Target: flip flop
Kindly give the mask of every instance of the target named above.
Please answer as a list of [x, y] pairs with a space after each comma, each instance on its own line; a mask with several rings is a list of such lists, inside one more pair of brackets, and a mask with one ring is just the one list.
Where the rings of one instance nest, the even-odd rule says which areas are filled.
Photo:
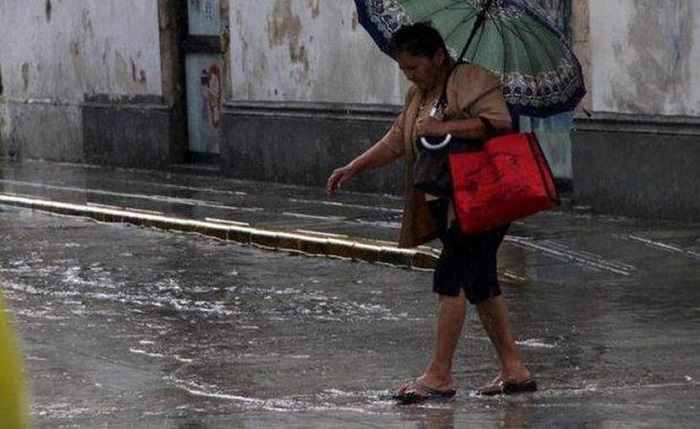
[[518, 382], [507, 382], [500, 380], [478, 389], [476, 394], [483, 396], [508, 395], [518, 393], [533, 392], [537, 390], [537, 384], [535, 378], [531, 378], [526, 380]]
[[413, 381], [405, 383], [398, 388], [392, 395], [392, 399], [399, 401], [402, 404], [416, 404], [431, 400], [431, 401], [440, 400], [446, 400], [455, 396], [456, 390], [452, 389], [442, 390], [432, 388]]

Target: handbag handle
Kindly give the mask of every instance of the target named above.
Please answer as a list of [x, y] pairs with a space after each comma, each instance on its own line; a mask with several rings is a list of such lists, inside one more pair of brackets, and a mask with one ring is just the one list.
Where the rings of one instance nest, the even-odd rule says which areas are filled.
[[[438, 150], [443, 148], [448, 145], [452, 138], [452, 134], [447, 134], [442, 142], [434, 144], [430, 143], [425, 137], [421, 137], [420, 140], [423, 147], [429, 150]], [[436, 118], [438, 111], [438, 105], [436, 104], [431, 110], [429, 116], [432, 118]]]
[[[447, 107], [447, 83], [457, 67], [461, 62], [462, 55], [457, 62], [453, 65], [448, 74], [443, 85], [442, 92], [440, 96], [433, 106], [428, 116], [435, 119], [439, 112]], [[453, 135], [448, 133], [441, 142], [433, 144], [424, 137], [420, 138], [421, 145], [428, 150], [438, 150], [447, 146], [450, 142]]]

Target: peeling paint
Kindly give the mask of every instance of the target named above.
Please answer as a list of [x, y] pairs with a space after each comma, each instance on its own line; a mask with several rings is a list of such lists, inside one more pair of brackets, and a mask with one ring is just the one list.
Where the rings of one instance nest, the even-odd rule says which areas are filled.
[[282, 45], [285, 39], [298, 40], [301, 29], [301, 21], [298, 15], [293, 13], [291, 4], [291, 0], [277, 0], [271, 17], [268, 18], [268, 36], [271, 47]]
[[23, 83], [23, 91], [26, 92], [28, 91], [30, 76], [29, 64], [25, 62], [25, 63], [22, 64], [21, 68], [21, 72]]
[[115, 70], [116, 80], [119, 85], [130, 92], [136, 93], [145, 91], [147, 87], [147, 78], [144, 70], [140, 70], [133, 57], [129, 57], [128, 62], [119, 51], [115, 50], [114, 52], [115, 62]]
[[268, 36], [270, 47], [281, 46], [287, 39], [289, 48], [289, 54], [292, 62], [302, 64], [305, 71], [309, 71], [309, 63], [307, 50], [303, 44], [300, 44], [300, 38], [302, 27], [301, 20], [299, 16], [293, 13], [292, 9], [291, 0], [277, 0], [272, 14], [268, 19]]
[[[639, 0], [635, 5], [635, 10], [629, 26], [627, 39], [629, 44], [626, 49], [634, 53], [633, 65], [627, 69], [630, 85], [624, 86], [614, 86], [614, 98], [624, 110], [658, 112], [665, 110], [664, 106], [668, 106], [683, 98], [687, 87], [691, 80], [690, 54], [693, 46], [693, 3], [682, 0], [670, 0], [662, 13], [659, 12], [657, 2], [653, 0]], [[623, 54], [621, 46], [616, 46], [616, 52]]]
[[144, 70], [138, 70], [138, 68], [133, 58], [134, 57], [130, 57], [130, 63], [132, 75], [132, 80], [137, 83], [146, 83], [147, 79], [146, 80], [146, 75]]
[[312, 14], [312, 18], [317, 19], [320, 15], [320, 0], [307, 0], [307, 5], [310, 10], [311, 10]]
[[85, 76], [86, 68], [85, 61], [81, 54], [79, 41], [72, 41], [69, 46], [69, 49], [74, 71], [77, 81], [81, 88], [85, 88]]
[[115, 58], [115, 66], [116, 80], [122, 85], [127, 82], [131, 80], [131, 74], [128, 63], [124, 58], [119, 51], [115, 50], [114, 54]]
[[51, 0], [46, 0], [45, 3], [45, 14], [47, 23], [51, 21], [52, 11], [52, 5]]
[[241, 61], [246, 68], [248, 65], [248, 61], [250, 53], [250, 46], [247, 40], [243, 39], [241, 40], [242, 50]]
[[293, 62], [302, 64], [304, 66], [304, 70], [307, 71], [309, 70], [309, 60], [307, 51], [305, 46], [302, 44], [297, 49], [293, 50], [290, 49], [290, 55]]
[[94, 38], [95, 36], [94, 28], [93, 27], [92, 20], [90, 17], [89, 11], [85, 10], [84, 10], [82, 14], [81, 23], [82, 28], [86, 32], [89, 37]]

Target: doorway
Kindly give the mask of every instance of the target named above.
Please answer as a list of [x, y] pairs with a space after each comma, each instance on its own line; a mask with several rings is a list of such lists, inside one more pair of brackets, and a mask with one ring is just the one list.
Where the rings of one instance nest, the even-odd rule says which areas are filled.
[[225, 77], [224, 54], [227, 49], [227, 8], [222, 7], [227, 0], [185, 0], [186, 7], [180, 2], [186, 17], [182, 22], [181, 41], [181, 58], [184, 68], [184, 94], [187, 129], [187, 149], [185, 159], [187, 163], [208, 164], [216, 164], [219, 158], [224, 94]]

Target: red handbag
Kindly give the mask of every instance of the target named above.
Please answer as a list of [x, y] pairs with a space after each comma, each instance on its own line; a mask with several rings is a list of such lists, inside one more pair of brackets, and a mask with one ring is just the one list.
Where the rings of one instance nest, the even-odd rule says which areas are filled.
[[467, 234], [483, 232], [539, 212], [556, 208], [560, 201], [551, 170], [534, 133], [515, 133], [492, 138], [486, 141], [482, 151], [450, 152], [449, 158], [454, 200], [458, 221], [462, 231]]

